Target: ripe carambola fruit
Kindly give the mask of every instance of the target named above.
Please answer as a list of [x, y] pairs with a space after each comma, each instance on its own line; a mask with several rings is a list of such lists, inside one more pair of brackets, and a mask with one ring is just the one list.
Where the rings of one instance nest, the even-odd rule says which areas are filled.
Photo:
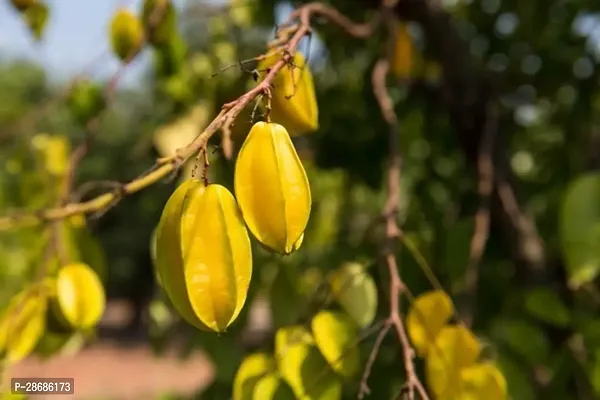
[[287, 255], [298, 249], [302, 242], [303, 234], [309, 219], [311, 207], [311, 194], [307, 175], [286, 129], [281, 125], [274, 123], [257, 122], [252, 128], [243, 144], [236, 160], [234, 182], [236, 196], [244, 219], [250, 230], [260, 243], [270, 250]]
[[149, 42], [154, 46], [161, 46], [167, 44], [177, 32], [176, 27], [176, 11], [171, 0], [144, 0], [141, 16], [145, 32]]
[[414, 57], [414, 52], [415, 50], [413, 45], [412, 38], [407, 28], [406, 24], [398, 22], [395, 28], [396, 35], [391, 62], [391, 70], [395, 77], [399, 79], [408, 79], [413, 71]]
[[[290, 65], [286, 65], [277, 75], [273, 82], [271, 109], [271, 117], [274, 122], [284, 125], [292, 135], [299, 135], [316, 131], [319, 127], [318, 110], [312, 74], [302, 53], [296, 52]], [[266, 77], [266, 70], [271, 67], [281, 58], [281, 54], [277, 53], [269, 56], [259, 63], [258, 69], [265, 72]]]
[[202, 182], [192, 178], [182, 183], [170, 197], [164, 209], [157, 229], [156, 244], [156, 265], [164, 290], [179, 313], [187, 322], [200, 329], [222, 332], [236, 319], [245, 303], [252, 272], [252, 257], [250, 240], [238, 207], [233, 196], [225, 187], [215, 184], [204, 186]]
[[47, 299], [49, 291], [49, 286], [45, 280], [39, 284], [34, 284], [23, 291], [14, 296], [3, 311], [0, 317], [0, 357], [6, 361], [11, 362], [17, 362], [25, 358], [32, 352], [42, 336], [45, 329], [45, 320], [47, 305]]
[[72, 263], [61, 268], [58, 273], [56, 280], [56, 295], [53, 299], [52, 304], [58, 316], [76, 329], [88, 329], [96, 325], [104, 313], [106, 302], [106, 297], [102, 283], [96, 272], [86, 264], [82, 263]]
[[34, 39], [38, 41], [41, 39], [47, 25], [49, 18], [50, 14], [50, 10], [49, 6], [45, 3], [41, 2], [36, 2], [22, 11], [23, 20], [28, 27]]
[[142, 46], [144, 38], [144, 33], [142, 24], [138, 17], [130, 11], [126, 9], [120, 9], [115, 13], [110, 26], [110, 39], [112, 50], [119, 59], [124, 62], [129, 61]]

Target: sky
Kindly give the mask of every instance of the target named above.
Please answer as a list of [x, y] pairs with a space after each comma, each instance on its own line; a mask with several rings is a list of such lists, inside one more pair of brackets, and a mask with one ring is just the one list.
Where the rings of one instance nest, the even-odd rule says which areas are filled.
[[[50, 0], [51, 15], [42, 43], [36, 43], [32, 40], [27, 28], [8, 1], [0, 1], [0, 54], [12, 56], [25, 56], [34, 60], [45, 66], [58, 80], [66, 80], [86, 70], [94, 77], [107, 77], [118, 69], [119, 63], [110, 53], [107, 39], [109, 19], [117, 6], [137, 7], [141, 0], [129, 1], [103, 0], [90, 1], [74, 0]], [[124, 84], [132, 84], [143, 69], [144, 60], [142, 59], [129, 67], [123, 77]], [[97, 68], [87, 68], [94, 65]]]
[[[125, 7], [137, 12], [141, 7], [142, 0], [47, 0], [51, 8], [51, 16], [42, 43], [34, 42], [16, 10], [13, 9], [8, 0], [0, 0], [0, 58], [22, 56], [35, 60], [46, 68], [55, 80], [67, 81], [80, 74], [106, 80], [118, 70], [120, 63], [109, 51], [108, 34], [110, 19], [117, 8]], [[121, 77], [119, 82], [119, 86], [131, 86], [137, 84], [150, 60], [149, 53], [144, 52], [134, 60]], [[293, 9], [286, 4], [275, 10], [279, 21]], [[226, 3], [228, 0], [200, 0], [210, 3]], [[317, 40], [313, 40], [314, 50], [319, 51], [321, 47]], [[176, 5], [181, 6], [187, 0], [173, 0]]]
[[[42, 43], [36, 44], [31, 38], [19, 16], [7, 0], [0, 0], [0, 57], [26, 56], [45, 66], [55, 79], [67, 81], [81, 72], [99, 78], [109, 77], [118, 69], [119, 63], [109, 51], [107, 38], [109, 21], [116, 8], [123, 6], [138, 10], [142, 0], [49, 0], [52, 14]], [[593, 47], [600, 49], [600, 36], [599, 19], [588, 15], [580, 19], [573, 29], [580, 34], [594, 36]], [[134, 85], [150, 59], [147, 52], [129, 65], [119, 85]], [[289, 12], [289, 7], [284, 7], [279, 14]], [[227, 0], [204, 0], [212, 2], [223, 2]], [[176, 4], [180, 4], [186, 0], [175, 0]], [[320, 43], [312, 43], [318, 47]]]

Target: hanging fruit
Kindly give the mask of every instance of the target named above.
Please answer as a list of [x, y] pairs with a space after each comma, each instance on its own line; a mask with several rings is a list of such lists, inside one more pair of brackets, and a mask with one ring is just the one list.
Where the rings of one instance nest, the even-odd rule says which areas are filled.
[[148, 40], [153, 46], [160, 47], [170, 42], [177, 32], [176, 21], [176, 10], [171, 0], [145, 0], [143, 6], [141, 15], [145, 33]]
[[70, 112], [73, 117], [80, 125], [84, 126], [91, 119], [99, 114], [104, 109], [106, 102], [102, 90], [100, 86], [88, 80], [80, 80], [72, 88], [67, 99], [67, 103]]
[[121, 8], [115, 14], [110, 25], [110, 39], [112, 51], [123, 62], [129, 62], [142, 47], [144, 39], [144, 34], [142, 24], [137, 16], [127, 9]]
[[37, 41], [41, 40], [44, 32], [47, 26], [50, 14], [50, 10], [49, 6], [45, 3], [41, 2], [35, 2], [22, 11], [22, 16], [24, 21], [28, 27], [34, 39]]
[[52, 304], [58, 316], [74, 328], [83, 330], [88, 329], [96, 325], [104, 313], [106, 302], [105, 292], [101, 281], [97, 273], [86, 264], [82, 263], [73, 263], [65, 266], [59, 270], [56, 280], [56, 295], [53, 299]]
[[21, 292], [14, 296], [0, 318], [0, 352], [1, 358], [9, 362], [17, 362], [27, 357], [35, 348], [44, 333], [46, 322], [47, 301], [49, 289], [45, 283], [33, 286]]
[[156, 244], [156, 266], [164, 289], [176, 309], [187, 322], [200, 329], [222, 332], [236, 319], [245, 303], [252, 272], [252, 257], [249, 237], [238, 207], [233, 196], [225, 187], [215, 184], [205, 185], [201, 182], [192, 178], [181, 184], [172, 195], [165, 206], [157, 229]]
[[[300, 135], [316, 131], [319, 127], [318, 110], [312, 73], [302, 53], [296, 52], [291, 63], [285, 66], [277, 75], [273, 81], [271, 108], [270, 114], [272, 121], [285, 126], [292, 135]], [[269, 56], [259, 63], [258, 69], [266, 76], [266, 71], [271, 67], [281, 58], [281, 54], [277, 53]]]
[[393, 45], [393, 50], [391, 62], [391, 71], [396, 78], [401, 79], [406, 79], [410, 77], [413, 72], [415, 51], [411, 36], [405, 23], [398, 22], [395, 29], [395, 41]]
[[234, 182], [235, 192], [243, 217], [251, 232], [263, 246], [272, 251], [287, 255], [298, 249], [303, 239], [303, 234], [309, 220], [311, 207], [311, 194], [307, 175], [286, 129], [281, 124], [258, 122], [253, 126], [244, 142], [236, 160]]
[[14, 8], [21, 12], [22, 12], [35, 5], [38, 1], [39, 0], [11, 0], [11, 4], [12, 4]]

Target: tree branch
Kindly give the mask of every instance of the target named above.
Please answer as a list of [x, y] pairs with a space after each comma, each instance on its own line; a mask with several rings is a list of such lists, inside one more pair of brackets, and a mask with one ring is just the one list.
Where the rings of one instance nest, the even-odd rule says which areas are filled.
[[493, 104], [488, 104], [487, 109], [483, 135], [480, 145], [477, 162], [478, 178], [478, 194], [481, 202], [475, 215], [475, 222], [470, 244], [469, 258], [466, 270], [464, 294], [465, 299], [462, 319], [465, 324], [470, 327], [474, 317], [475, 297], [478, 285], [480, 264], [483, 256], [489, 235], [490, 227], [490, 205], [494, 187], [494, 156], [493, 152], [495, 139], [497, 131], [497, 117]]
[[375, 340], [372, 350], [367, 361], [363, 375], [360, 382], [359, 388], [358, 399], [362, 400], [365, 395], [370, 395], [370, 390], [367, 384], [367, 381], [371, 373], [372, 368], [374, 364], [384, 339], [389, 332], [392, 326], [388, 319], [384, 324]]
[[[387, 172], [387, 197], [384, 209], [384, 215], [386, 223], [386, 239], [383, 245], [383, 254], [390, 277], [390, 312], [387, 323], [395, 330], [402, 348], [406, 381], [403, 392], [408, 394], [409, 400], [414, 400], [415, 390], [422, 400], [429, 400], [428, 395], [415, 370], [414, 363], [415, 352], [410, 343], [402, 318], [402, 313], [400, 309], [400, 296], [405, 289], [405, 285], [400, 276], [394, 250], [400, 231], [396, 221], [400, 198], [400, 181], [402, 162], [399, 143], [400, 124], [387, 88], [386, 81], [389, 69], [389, 62], [387, 58], [382, 58], [376, 64], [372, 73], [372, 83], [374, 94], [379, 104], [384, 119], [389, 127], [389, 162]], [[383, 17], [386, 22], [389, 39], [393, 44], [395, 37], [394, 20], [389, 11], [395, 2], [386, 0], [382, 9]], [[361, 393], [365, 390], [368, 375], [366, 370], [362, 380]], [[373, 352], [378, 351], [378, 347], [374, 347]]]
[[[226, 121], [233, 121], [242, 110], [258, 96], [264, 93], [271, 87], [271, 83], [282, 68], [292, 60], [292, 56], [302, 38], [311, 31], [310, 20], [312, 16], [319, 15], [338, 25], [350, 35], [362, 38], [368, 37], [373, 32], [373, 25], [369, 23], [358, 24], [353, 22], [333, 8], [320, 3], [309, 3], [295, 10], [290, 16], [289, 22], [285, 25], [293, 27], [294, 31], [285, 44], [281, 59], [272, 66], [263, 81], [237, 99], [224, 105], [215, 119], [189, 144], [177, 150], [174, 156], [158, 159], [149, 172], [127, 183], [123, 184], [121, 188], [105, 193], [85, 202], [70, 203], [60, 207], [27, 212], [14, 213], [0, 218], [0, 231], [23, 226], [30, 226], [45, 222], [53, 221], [79, 214], [86, 214], [101, 211], [115, 204], [124, 196], [135, 193], [159, 181], [177, 170], [184, 163], [204, 147], [210, 138], [223, 126]], [[294, 25], [295, 19], [300, 22]]]
[[[70, 158], [65, 185], [61, 197], [61, 205], [68, 204], [75, 181], [77, 169], [87, 154], [91, 146], [95, 135], [100, 128], [100, 119], [102, 114], [116, 95], [118, 84], [124, 72], [134, 59], [140, 54], [147, 42], [147, 38], [144, 37], [136, 47], [112, 76], [103, 91], [104, 107], [101, 111], [86, 122], [85, 129], [85, 136], [83, 140], [72, 152]], [[164, 17], [167, 9], [168, 2], [162, 2], [152, 11], [149, 23], [149, 30], [156, 29]]]
[[[493, 82], [475, 65], [467, 43], [462, 39], [453, 24], [451, 16], [434, 0], [401, 0], [395, 7], [396, 14], [400, 17], [420, 24], [423, 30], [429, 55], [441, 65], [443, 79], [442, 92], [442, 103], [457, 128], [462, 147], [467, 159], [473, 167], [477, 168], [479, 150], [484, 139], [487, 108], [490, 103], [491, 95], [495, 90], [492, 86]], [[499, 207], [491, 206], [491, 219], [504, 228], [504, 236], [508, 242], [512, 244], [512, 258], [520, 267], [538, 280], [547, 274], [543, 243], [538, 233], [534, 222], [523, 210], [517, 199], [514, 188], [510, 183], [512, 179], [505, 153], [499, 151], [492, 204], [498, 203]]]
[[394, 249], [400, 233], [396, 220], [400, 197], [399, 183], [400, 181], [402, 160], [399, 149], [399, 123], [395, 112], [393, 108], [393, 104], [386, 87], [386, 79], [389, 68], [389, 62], [384, 59], [378, 61], [373, 71], [372, 80], [374, 93], [381, 108], [383, 116], [389, 126], [389, 142], [390, 156], [387, 175], [387, 198], [384, 213], [386, 221], [386, 240], [384, 244], [384, 256], [390, 277], [390, 314], [388, 318], [390, 325], [394, 327], [403, 350], [404, 364], [407, 380], [405, 386], [411, 400], [413, 400], [415, 389], [422, 400], [429, 398], [415, 371], [414, 362], [415, 352], [411, 345], [401, 316], [400, 303], [400, 296], [405, 289], [405, 285], [400, 276]]

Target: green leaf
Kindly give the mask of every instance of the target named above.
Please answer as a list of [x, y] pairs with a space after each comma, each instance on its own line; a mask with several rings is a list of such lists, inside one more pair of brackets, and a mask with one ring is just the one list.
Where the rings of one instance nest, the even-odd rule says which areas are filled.
[[582, 334], [586, 347], [591, 348], [600, 348], [600, 320], [594, 315], [584, 315], [579, 317], [576, 326], [576, 331]]
[[253, 400], [256, 386], [261, 379], [276, 370], [276, 365], [274, 357], [266, 353], [261, 353], [248, 354], [242, 361], [233, 380], [233, 400]]
[[600, 396], [600, 349], [595, 349], [588, 369], [589, 379], [592, 386], [597, 396]]
[[285, 381], [280, 378], [279, 374], [275, 373], [270, 373], [259, 380], [255, 387], [252, 400], [295, 400], [293, 392], [289, 385]]
[[311, 325], [314, 338], [317, 346], [331, 367], [340, 375], [347, 378], [351, 378], [357, 374], [360, 370], [360, 353], [358, 349], [359, 336], [356, 325], [352, 319], [346, 314], [325, 310], [319, 312], [313, 317]]
[[465, 218], [458, 221], [450, 227], [445, 234], [444, 255], [441, 259], [444, 260], [445, 267], [444, 272], [448, 273], [451, 279], [457, 280], [463, 282], [462, 278], [468, 263], [470, 247], [470, 243], [473, 227], [473, 220]]
[[201, 331], [196, 333], [196, 342], [213, 361], [216, 368], [216, 380], [223, 382], [232, 382], [242, 359], [242, 352], [238, 342], [235, 337], [230, 334], [225, 334], [218, 336], [211, 333]]
[[591, 282], [597, 277], [600, 270], [600, 172], [582, 176], [573, 181], [566, 190], [560, 212], [559, 230], [562, 249], [569, 278], [569, 285], [575, 287]]
[[330, 368], [314, 343], [314, 339], [304, 327], [298, 325], [279, 329], [276, 333], [275, 340], [275, 351], [279, 372], [293, 390], [297, 398], [305, 400], [340, 400], [342, 390], [341, 383]]
[[499, 367], [506, 379], [508, 384], [508, 391], [511, 399], [526, 400], [535, 400], [536, 398], [535, 392], [532, 383], [528, 377], [528, 372], [521, 363], [517, 363], [511, 358], [501, 353], [497, 361]]
[[167, 78], [181, 73], [185, 64], [185, 61], [188, 49], [187, 45], [183, 38], [179, 35], [175, 35], [170, 38], [168, 42], [155, 50], [154, 55], [154, 62], [156, 73], [159, 77]]
[[358, 263], [351, 262], [345, 264], [337, 270], [333, 272], [330, 278], [330, 285], [332, 294], [334, 298], [347, 313], [353, 318], [360, 328], [364, 328], [370, 325], [375, 319], [378, 304], [377, 289], [373, 279], [365, 270], [364, 266]]
[[492, 325], [491, 333], [495, 341], [505, 343], [522, 356], [531, 364], [542, 364], [547, 361], [550, 353], [550, 342], [544, 331], [536, 324], [528, 322], [524, 320], [508, 319], [499, 319]]
[[91, 119], [100, 113], [105, 108], [105, 101], [102, 90], [99, 85], [96, 84], [87, 80], [81, 80], [76, 83], [71, 90], [67, 102], [69, 110], [76, 121], [83, 126]]
[[555, 291], [548, 288], [537, 288], [528, 292], [525, 297], [525, 308], [531, 315], [545, 322], [563, 327], [569, 325], [571, 318], [570, 311]]
[[76, 216], [62, 222], [61, 230], [62, 234], [61, 239], [63, 241], [70, 262], [82, 262], [89, 265], [98, 275], [102, 282], [108, 277], [108, 267], [104, 250], [98, 239], [94, 237], [86, 226], [85, 219], [81, 216]]
[[35, 354], [44, 359], [48, 359], [52, 357], [68, 354], [72, 354], [80, 350], [86, 343], [84, 334], [77, 332], [65, 333], [45, 330], [46, 331], [37, 344], [35, 350]]
[[406, 325], [409, 336], [418, 354], [422, 355], [426, 355], [432, 345], [435, 341], [437, 336], [453, 315], [454, 308], [451, 299], [445, 292], [438, 290], [433, 290], [420, 295], [412, 303], [406, 318]]
[[252, 13], [254, 4], [246, 1], [247, 0], [229, 0], [231, 6], [229, 8], [229, 17], [233, 23], [241, 28], [248, 28], [251, 26], [253, 19]]
[[459, 398], [461, 387], [462, 370], [474, 365], [480, 354], [481, 350], [481, 346], [477, 339], [468, 329], [461, 325], [448, 325], [443, 328], [437, 336], [430, 352], [427, 353], [426, 364], [426, 378], [429, 386], [437, 398], [442, 399]]
[[300, 277], [293, 268], [293, 266], [278, 266], [275, 278], [272, 283], [270, 289], [270, 305], [274, 328], [278, 328], [287, 325], [297, 323], [304, 306], [304, 302], [302, 300], [302, 296], [298, 293], [298, 289], [293, 282], [298, 282]]

